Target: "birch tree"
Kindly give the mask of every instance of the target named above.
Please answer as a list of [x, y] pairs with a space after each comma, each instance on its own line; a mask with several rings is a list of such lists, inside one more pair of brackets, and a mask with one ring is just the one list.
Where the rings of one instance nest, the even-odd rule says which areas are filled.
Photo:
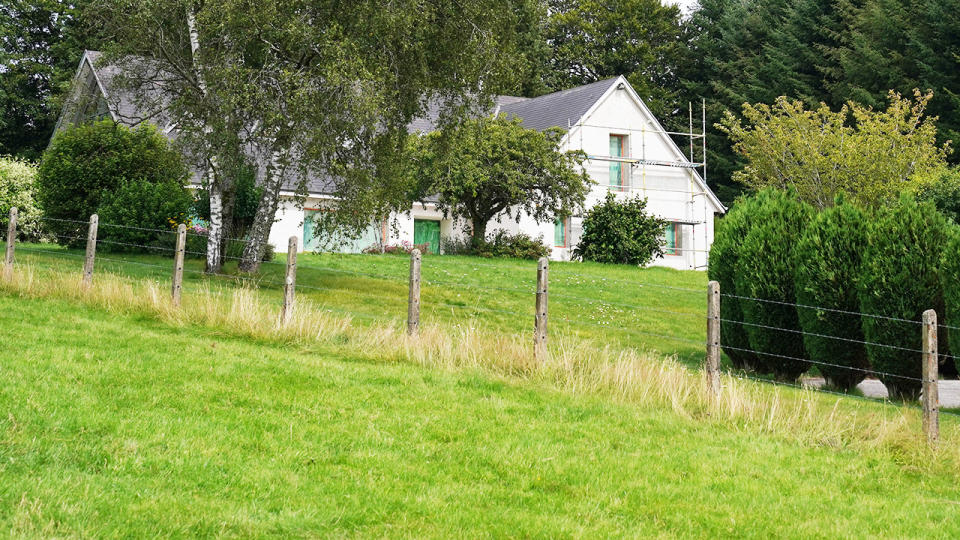
[[407, 203], [409, 192], [400, 175], [394, 175], [405, 144], [407, 123], [427, 110], [428, 104], [440, 104], [442, 125], [471, 112], [487, 100], [487, 90], [515, 76], [509, 66], [517, 52], [518, 19], [536, 10], [536, 0], [472, 0], [403, 0], [387, 3], [370, 0], [352, 2], [291, 0], [98, 0], [97, 15], [115, 38], [110, 58], [116, 61], [134, 58], [153, 67], [155, 76], [139, 78], [163, 89], [166, 106], [193, 152], [201, 157], [215, 187], [223, 178], [223, 156], [236, 148], [255, 168], [263, 194], [240, 266], [242, 271], [256, 272], [265, 248], [283, 188], [305, 195], [308, 179], [321, 180], [338, 200], [337, 211], [373, 218]]

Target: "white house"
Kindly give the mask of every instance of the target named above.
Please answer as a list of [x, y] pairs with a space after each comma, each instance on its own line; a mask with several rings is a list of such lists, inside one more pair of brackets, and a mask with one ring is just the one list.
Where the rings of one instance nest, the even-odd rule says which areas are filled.
[[[590, 157], [583, 166], [596, 184], [588, 197], [587, 209], [612, 191], [619, 197], [642, 195], [648, 199], [648, 210], [669, 221], [666, 255], [652, 264], [682, 269], [705, 268], [714, 233], [714, 216], [726, 210], [696, 170], [704, 164], [691, 162], [646, 106], [625, 78], [618, 77], [535, 98], [497, 96], [494, 113], [520, 118], [525, 127], [541, 130], [556, 126], [565, 130], [561, 150], [582, 150]], [[146, 120], [156, 121], [162, 115], [136, 110], [136, 106], [120, 92], [110, 92], [110, 81], [115, 74], [110, 67], [97, 65], [98, 53], [87, 51], [77, 72], [73, 103], [83, 106], [66, 107], [60, 125], [93, 117], [106, 117], [130, 125]], [[391, 216], [389, 223], [374, 224], [360, 240], [343, 247], [344, 251], [358, 251], [376, 244], [429, 241], [432, 249], [437, 249], [441, 240], [465, 234], [465, 224], [447, 218], [429, 201], [414, 203], [410, 210]], [[318, 244], [312, 233], [313, 215], [331, 203], [332, 196], [324, 191], [324, 182], [310, 182], [305, 202], [300, 204], [293, 190], [285, 191], [269, 240], [279, 250], [285, 250], [289, 236], [301, 237], [303, 250], [312, 250]], [[508, 218], [489, 224], [488, 231], [524, 232], [534, 237], [541, 236], [552, 249], [551, 257], [556, 260], [569, 260], [582, 228], [582, 216], [575, 216], [561, 222], [537, 222], [528, 216], [521, 216], [519, 222]], [[433, 129], [437, 111], [430, 111], [426, 116], [411, 123], [411, 131], [429, 132]], [[177, 134], [174, 127], [159, 125], [171, 138]]]

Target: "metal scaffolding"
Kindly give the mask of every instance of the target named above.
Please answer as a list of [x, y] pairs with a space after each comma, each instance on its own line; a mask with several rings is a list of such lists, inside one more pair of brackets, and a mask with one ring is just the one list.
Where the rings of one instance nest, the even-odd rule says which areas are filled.
[[[639, 192], [646, 196], [648, 191], [666, 193], [683, 193], [690, 196], [686, 204], [693, 205], [697, 196], [704, 196], [708, 188], [698, 189], [691, 176], [687, 181], [687, 189], [671, 189], [647, 185], [647, 167], [692, 169], [699, 173], [706, 187], [707, 170], [706, 119], [705, 100], [701, 100], [701, 132], [693, 132], [693, 112], [692, 103], [688, 103], [688, 131], [684, 132], [650, 129], [644, 125], [640, 127], [597, 125], [580, 122], [569, 127], [574, 128], [598, 128], [617, 134], [628, 135], [631, 140], [638, 133], [640, 156], [632, 156], [630, 149], [635, 145], [632, 141], [628, 143], [626, 155], [587, 154], [587, 161], [618, 163], [626, 164], [629, 168], [626, 185], [615, 186], [611, 183], [610, 188], [620, 191]], [[671, 137], [687, 138], [689, 142], [689, 154], [684, 157], [681, 149], [680, 154], [684, 159], [673, 160], [655, 159], [647, 156], [647, 134], [659, 137], [665, 136], [675, 143]], [[703, 219], [691, 217], [695, 210], [691, 205], [689, 209], [690, 215], [680, 220], [671, 220], [677, 224], [691, 228], [690, 238], [695, 241], [698, 226], [702, 228], [705, 245], [709, 244], [709, 233], [706, 226], [709, 217], [705, 207]], [[691, 252], [704, 252], [704, 250], [680, 247], [674, 251]], [[700, 146], [701, 152], [700, 160], [695, 159], [695, 146]], [[640, 175], [640, 185], [634, 185], [634, 172]], [[579, 129], [580, 147], [583, 150], [583, 129]]]

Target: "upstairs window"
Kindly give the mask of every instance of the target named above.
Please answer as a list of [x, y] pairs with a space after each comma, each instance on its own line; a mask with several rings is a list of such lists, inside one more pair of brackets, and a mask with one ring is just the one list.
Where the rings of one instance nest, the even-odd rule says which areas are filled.
[[[625, 163], [617, 161], [611, 161], [609, 164], [609, 182], [610, 190], [617, 191], [626, 191], [629, 187], [628, 177], [629, 165]], [[628, 157], [629, 151], [628, 140], [626, 135], [619, 135], [611, 134], [609, 142], [610, 148], [610, 157], [617, 158]]]

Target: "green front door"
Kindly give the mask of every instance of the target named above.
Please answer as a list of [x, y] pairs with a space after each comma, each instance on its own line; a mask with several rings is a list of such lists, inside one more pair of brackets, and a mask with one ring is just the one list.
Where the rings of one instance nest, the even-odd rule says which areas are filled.
[[309, 210], [305, 210], [305, 215], [303, 229], [303, 251], [311, 252], [317, 249], [319, 245], [319, 239], [315, 237], [314, 216], [319, 212], [316, 210]]
[[440, 222], [429, 220], [414, 220], [414, 245], [428, 244], [426, 248], [427, 252], [435, 254], [439, 252], [440, 244]]

